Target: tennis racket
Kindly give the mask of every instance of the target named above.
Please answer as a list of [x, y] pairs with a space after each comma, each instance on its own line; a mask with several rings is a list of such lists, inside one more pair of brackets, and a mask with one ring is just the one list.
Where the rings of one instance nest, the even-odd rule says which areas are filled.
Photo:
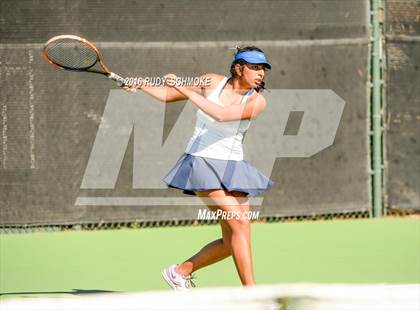
[[47, 61], [55, 67], [70, 71], [87, 72], [102, 74], [117, 82], [119, 86], [124, 86], [124, 78], [110, 71], [104, 63], [98, 50], [90, 41], [80, 37], [72, 35], [60, 35], [52, 38], [44, 44], [43, 53]]

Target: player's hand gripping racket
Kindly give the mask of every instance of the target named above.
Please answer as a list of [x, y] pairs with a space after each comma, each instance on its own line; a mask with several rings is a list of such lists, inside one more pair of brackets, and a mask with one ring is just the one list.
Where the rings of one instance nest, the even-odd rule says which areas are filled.
[[60, 35], [52, 38], [44, 44], [43, 53], [48, 62], [55, 66], [69, 71], [90, 72], [104, 75], [117, 82], [120, 86], [124, 86], [124, 78], [110, 71], [104, 63], [97, 48], [89, 41], [80, 37], [72, 35]]

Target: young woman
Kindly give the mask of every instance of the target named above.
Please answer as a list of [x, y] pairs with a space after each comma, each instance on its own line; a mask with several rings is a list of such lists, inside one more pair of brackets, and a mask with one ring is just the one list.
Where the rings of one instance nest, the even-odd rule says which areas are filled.
[[242, 141], [245, 133], [249, 127], [251, 119], [255, 119], [265, 109], [266, 101], [260, 92], [264, 87], [265, 70], [272, 68], [261, 49], [252, 46], [243, 48], [238, 48], [231, 66], [229, 78], [218, 74], [206, 74], [201, 77], [210, 81], [209, 85], [189, 87], [176, 85], [177, 77], [173, 74], [166, 75], [165, 87], [157, 87], [142, 85], [127, 90], [133, 91], [139, 89], [166, 103], [189, 99], [198, 108], [196, 126], [185, 152], [164, 179], [169, 187], [181, 189], [186, 194], [196, 195], [202, 199], [211, 211], [221, 210], [232, 213], [230, 217], [219, 218], [223, 237], [206, 245], [197, 253], [180, 264], [175, 264], [165, 269], [162, 274], [167, 283], [176, 290], [185, 290], [195, 285], [191, 282], [193, 272], [232, 255], [242, 284], [248, 286], [255, 284], [251, 250], [250, 221], [243, 215], [250, 210], [249, 197], [257, 196], [273, 186], [273, 182], [243, 159]]

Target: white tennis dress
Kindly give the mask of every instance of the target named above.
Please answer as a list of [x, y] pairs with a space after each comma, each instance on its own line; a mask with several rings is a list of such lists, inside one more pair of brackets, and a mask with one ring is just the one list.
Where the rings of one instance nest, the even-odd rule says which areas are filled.
[[[205, 191], [215, 189], [222, 189], [228, 191], [238, 191], [246, 193], [247, 198], [256, 196], [266, 191], [273, 186], [273, 182], [247, 161], [243, 159], [242, 141], [245, 133], [250, 125], [250, 120], [219, 122], [199, 109], [196, 114], [197, 118], [194, 132], [184, 152], [175, 165], [163, 180], [170, 187], [180, 189], [186, 194], [193, 195], [198, 191]], [[219, 97], [228, 80], [226, 76], [206, 99], [222, 106]], [[255, 90], [251, 89], [243, 97], [240, 103], [244, 103]]]
[[[243, 149], [242, 144], [244, 135], [250, 125], [250, 120], [243, 120], [219, 122], [199, 109], [196, 114], [197, 118], [194, 132], [188, 144], [185, 152], [192, 155], [215, 159], [232, 160], [238, 161], [243, 159]], [[220, 100], [220, 95], [229, 79], [225, 77], [207, 98], [210, 101], [221, 106], [223, 106]], [[246, 102], [249, 97], [256, 90], [250, 89], [241, 99], [242, 104]]]

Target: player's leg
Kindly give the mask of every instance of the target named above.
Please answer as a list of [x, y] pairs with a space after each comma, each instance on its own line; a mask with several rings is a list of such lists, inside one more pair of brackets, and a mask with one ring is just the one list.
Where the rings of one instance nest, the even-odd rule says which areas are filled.
[[[255, 285], [255, 280], [253, 268], [253, 262], [251, 248], [251, 224], [249, 219], [240, 217], [241, 218], [234, 218], [226, 221], [232, 233], [231, 238], [231, 243], [232, 255], [240, 278], [243, 285]], [[243, 203], [237, 207], [242, 214], [250, 210], [249, 202], [247, 203]], [[238, 192], [233, 196], [238, 197], [245, 197], [245, 193]]]
[[[213, 241], [204, 246], [201, 250], [181, 264], [178, 265], [176, 269], [177, 272], [183, 275], [189, 275], [193, 272], [197, 270], [222, 260], [231, 255], [231, 246], [230, 248], [231, 232], [229, 226], [222, 220], [218, 220], [221, 226], [222, 232], [222, 238]], [[216, 207], [210, 207], [209, 210], [216, 210]]]
[[[220, 220], [222, 227], [223, 239], [216, 240], [206, 246], [195, 255], [183, 263], [179, 265], [178, 269], [182, 274], [187, 275], [194, 271], [216, 262], [230, 255], [230, 253], [234, 256], [234, 261], [242, 283], [245, 285], [251, 285], [255, 284], [251, 251], [250, 232], [250, 221], [242, 218], [235, 218], [226, 220]], [[209, 208], [213, 211], [221, 210], [233, 212], [241, 214], [245, 211], [249, 211], [249, 203], [247, 199], [244, 199], [245, 194], [241, 192], [230, 193], [223, 190], [212, 190], [210, 191], [197, 193], [200, 197], [207, 198], [214, 202]], [[227, 246], [230, 246], [231, 252], [227, 252]]]

